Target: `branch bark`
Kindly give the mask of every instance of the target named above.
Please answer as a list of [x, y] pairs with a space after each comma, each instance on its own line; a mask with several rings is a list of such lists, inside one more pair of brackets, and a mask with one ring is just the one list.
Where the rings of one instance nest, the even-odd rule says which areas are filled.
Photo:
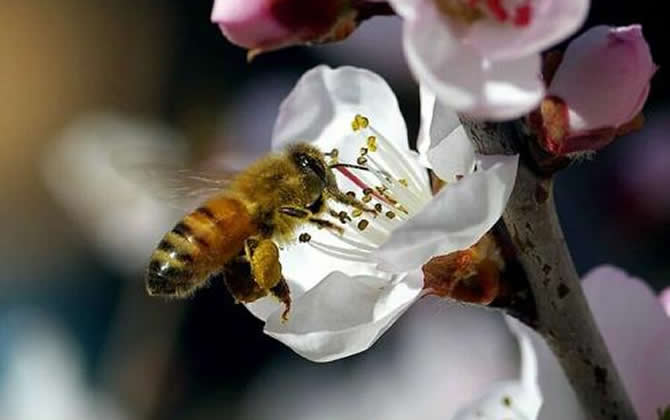
[[534, 303], [535, 314], [514, 314], [524, 321], [533, 320], [533, 327], [542, 335], [560, 362], [589, 419], [637, 419], [636, 415], [589, 308], [565, 241], [555, 207], [553, 196], [553, 179], [551, 175], [542, 175], [535, 156], [528, 151], [529, 139], [521, 135], [514, 123], [491, 124], [473, 121], [460, 117], [470, 138], [478, 151], [483, 154], [522, 153], [515, 187], [502, 218], [502, 223], [509, 237], [517, 258], [526, 276]]

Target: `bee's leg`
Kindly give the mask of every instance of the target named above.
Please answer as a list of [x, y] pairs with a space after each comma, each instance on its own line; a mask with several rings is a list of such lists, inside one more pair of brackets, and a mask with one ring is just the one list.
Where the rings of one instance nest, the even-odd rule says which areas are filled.
[[[340, 234], [343, 234], [343, 229], [335, 224], [327, 220], [321, 219], [313, 216], [313, 213], [306, 209], [296, 207], [284, 206], [285, 207], [280, 207], [279, 212], [286, 215], [304, 220], [305, 221], [314, 224], [320, 228], [325, 228], [333, 230]], [[334, 217], [338, 217], [337, 215]]]
[[282, 274], [278, 248], [272, 240], [268, 239], [260, 239], [250, 238], [245, 243], [245, 253], [250, 265], [251, 273], [256, 284], [262, 289], [268, 292], [279, 300], [285, 305], [285, 310], [281, 317], [285, 320], [290, 309], [291, 303], [291, 299], [288, 285]]
[[377, 213], [374, 209], [368, 206], [361, 201], [351, 196], [344, 193], [338, 189], [331, 188], [331, 189], [326, 190], [327, 198], [331, 198], [338, 202], [355, 208], [365, 212], [371, 213], [376, 215]]
[[310, 217], [307, 221], [315, 225], [319, 228], [324, 228], [332, 230], [338, 233], [343, 235], [344, 231], [342, 227], [337, 225], [330, 221], [314, 217]]
[[231, 261], [227, 263], [222, 273], [224, 282], [230, 293], [236, 302], [249, 303], [266, 296], [268, 292], [257, 284], [251, 273], [251, 264], [243, 253]]

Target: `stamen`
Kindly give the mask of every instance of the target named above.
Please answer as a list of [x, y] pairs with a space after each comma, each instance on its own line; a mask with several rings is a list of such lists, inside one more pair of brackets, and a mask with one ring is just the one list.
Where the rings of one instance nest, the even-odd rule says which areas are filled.
[[[335, 168], [356, 185], [362, 189], [369, 188], [363, 181], [348, 170], [345, 166], [337, 165], [336, 164]], [[373, 190], [372, 194], [381, 201], [387, 202], [385, 198], [377, 194]], [[361, 200], [366, 203], [365, 197]]]
[[[331, 235], [338, 240], [343, 242], [346, 244], [356, 248], [361, 249], [365, 251], [375, 251], [376, 247], [350, 238], [345, 235], [339, 235], [332, 231], [328, 231]], [[361, 222], [365, 220], [364, 218]]]
[[368, 136], [367, 141], [367, 149], [372, 152], [376, 152], [377, 150], [376, 136]]
[[[358, 169], [374, 173], [379, 176], [382, 176], [390, 178], [391, 177], [389, 173], [380, 169], [376, 169], [370, 168], [366, 166], [355, 165], [346, 163], [338, 163], [340, 162], [329, 165], [329, 169], [347, 168]], [[375, 173], [379, 171], [379, 174]]]
[[310, 241], [309, 245], [318, 250], [331, 256], [338, 258], [347, 259], [351, 261], [358, 262], [365, 262], [369, 261], [369, 252], [359, 251], [355, 249], [348, 249], [330, 245], [321, 242], [315, 241]]
[[311, 239], [311, 235], [307, 233], [303, 233], [299, 235], [299, 241], [303, 243], [309, 242]]
[[382, 143], [380, 149], [379, 149], [381, 157], [389, 160], [389, 166], [396, 167], [404, 172], [401, 177], [411, 179], [413, 185], [416, 189], [420, 189], [421, 181], [414, 172], [408, 163], [407, 157], [402, 154], [395, 146], [395, 145], [379, 133], [374, 127], [370, 126], [369, 131], [373, 132], [376, 136], [377, 141]]
[[368, 127], [369, 123], [367, 118], [359, 114], [356, 114], [351, 124], [353, 131], [357, 131], [361, 129], [364, 129]]

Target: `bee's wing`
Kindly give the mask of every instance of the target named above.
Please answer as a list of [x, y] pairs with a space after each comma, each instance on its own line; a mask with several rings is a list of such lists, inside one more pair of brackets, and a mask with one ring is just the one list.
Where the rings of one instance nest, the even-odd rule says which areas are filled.
[[113, 156], [113, 165], [119, 174], [140, 187], [151, 197], [171, 207], [188, 211], [198, 207], [205, 200], [225, 190], [229, 185], [236, 172], [220, 168], [209, 168], [205, 169], [197, 168], [183, 160], [175, 150], [171, 149], [155, 154], [156, 158], [146, 159], [147, 153], [139, 153], [144, 159], [139, 159], [122, 155]]
[[148, 187], [147, 192], [154, 198], [172, 207], [187, 210], [191, 210], [212, 196], [220, 193], [227, 188], [230, 183], [234, 173], [220, 170], [206, 170], [162, 164], [146, 164], [127, 171], [125, 175], [141, 185]]

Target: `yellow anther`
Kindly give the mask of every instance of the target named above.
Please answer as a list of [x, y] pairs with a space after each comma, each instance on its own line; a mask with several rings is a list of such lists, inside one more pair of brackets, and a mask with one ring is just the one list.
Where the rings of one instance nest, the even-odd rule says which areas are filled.
[[407, 179], [403, 178], [401, 179], [399, 179], [398, 182], [405, 187], [408, 187], [408, 183]]
[[360, 217], [362, 214], [362, 210], [358, 209], [354, 209], [352, 212], [352, 216], [355, 217]]
[[375, 136], [369, 136], [367, 139], [367, 149], [371, 152], [375, 152], [377, 151], [377, 147], [376, 138]]
[[358, 130], [367, 128], [369, 124], [369, 122], [367, 118], [357, 113], [352, 122], [352, 127], [353, 131], [358, 131]]

